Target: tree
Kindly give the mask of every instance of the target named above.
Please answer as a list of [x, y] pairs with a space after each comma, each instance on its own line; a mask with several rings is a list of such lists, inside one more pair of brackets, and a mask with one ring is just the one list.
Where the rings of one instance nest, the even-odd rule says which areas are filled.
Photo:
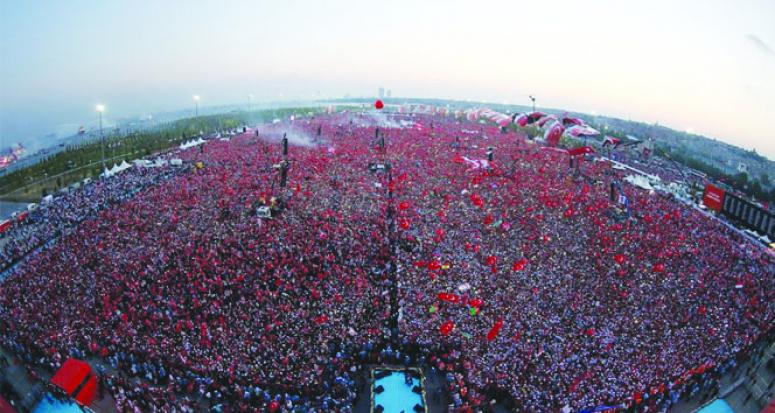
[[764, 198], [766, 194], [764, 193], [760, 184], [758, 180], [753, 182], [751, 188], [751, 192], [758, 198]]
[[745, 187], [748, 181], [748, 176], [746, 172], [739, 172], [738, 174], [734, 175], [733, 179], [737, 187], [743, 188]]

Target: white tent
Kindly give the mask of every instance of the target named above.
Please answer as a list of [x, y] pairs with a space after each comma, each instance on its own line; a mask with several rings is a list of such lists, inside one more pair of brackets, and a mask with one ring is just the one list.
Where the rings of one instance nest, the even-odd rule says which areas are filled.
[[101, 176], [104, 177], [108, 178], [125, 170], [131, 168], [132, 165], [127, 162], [123, 160], [121, 164], [114, 164], [114, 166], [110, 169], [105, 169]]
[[646, 176], [640, 175], [628, 175], [624, 180], [639, 188], [647, 190], [652, 190], [654, 189], [649, 180]]
[[201, 137], [195, 140], [186, 141], [181, 146], [180, 144], [180, 149], [186, 149], [200, 145], [205, 143], [205, 139], [204, 141]]
[[150, 167], [163, 167], [167, 165], [168, 163], [168, 161], [167, 160], [160, 157], [157, 157], [154, 163], [151, 164]]

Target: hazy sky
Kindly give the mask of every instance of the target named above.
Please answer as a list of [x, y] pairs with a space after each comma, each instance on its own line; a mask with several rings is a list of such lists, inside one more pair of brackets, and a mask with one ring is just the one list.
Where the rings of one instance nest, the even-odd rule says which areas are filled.
[[200, 94], [204, 105], [246, 102], [248, 92], [258, 100], [374, 95], [379, 85], [393, 90], [393, 96], [457, 98], [528, 104], [527, 94], [536, 94], [539, 106], [598, 113], [670, 126], [715, 137], [775, 158], [775, 137], [771, 132], [775, 123], [775, 0], [521, 1], [266, 1], [60, 1], [0, 0], [0, 146], [52, 131], [61, 124], [87, 124], [95, 119], [94, 106], [98, 101], [107, 104], [106, 117], [140, 114], [191, 107], [193, 94]]

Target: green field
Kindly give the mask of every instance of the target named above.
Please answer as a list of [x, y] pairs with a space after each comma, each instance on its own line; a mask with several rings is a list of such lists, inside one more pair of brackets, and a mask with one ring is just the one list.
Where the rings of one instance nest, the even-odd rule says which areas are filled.
[[[286, 108], [246, 112], [240, 111], [182, 119], [151, 129], [124, 136], [106, 135], [104, 141], [106, 165], [108, 168], [123, 161], [130, 161], [163, 152], [199, 135], [222, 131], [277, 118], [286, 118], [292, 114], [300, 117], [313, 113], [320, 112], [320, 108]], [[98, 139], [67, 147], [64, 151], [50, 156], [33, 165], [15, 171], [0, 177], [0, 200], [23, 202], [35, 202], [43, 196], [86, 178], [96, 178], [102, 171], [102, 142]]]

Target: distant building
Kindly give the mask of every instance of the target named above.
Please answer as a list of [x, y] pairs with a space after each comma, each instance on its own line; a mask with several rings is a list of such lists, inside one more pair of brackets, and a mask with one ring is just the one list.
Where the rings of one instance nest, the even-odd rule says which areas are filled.
[[385, 91], [384, 87], [379, 87], [378, 90], [378, 97], [381, 99], [385, 97]]
[[740, 162], [737, 167], [737, 171], [740, 172], [744, 173], [748, 173], [748, 165], [744, 163]]
[[389, 98], [393, 97], [392, 96], [392, 90], [390, 89], [388, 89], [386, 93], [386, 97]]

